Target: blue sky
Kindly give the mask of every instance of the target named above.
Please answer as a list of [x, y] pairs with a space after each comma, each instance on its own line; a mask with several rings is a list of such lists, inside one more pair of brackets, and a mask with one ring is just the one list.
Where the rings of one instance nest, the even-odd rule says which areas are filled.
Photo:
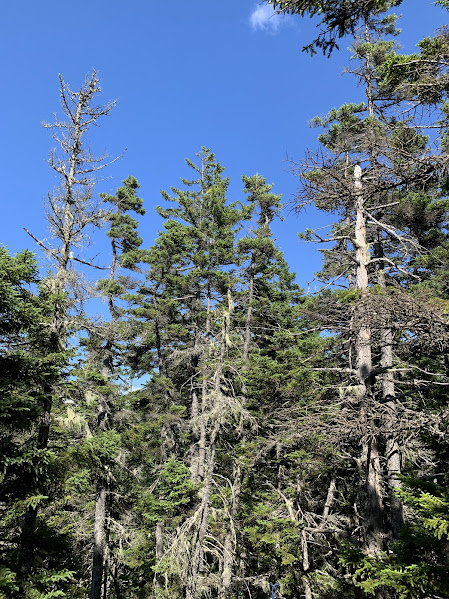
[[[161, 224], [152, 208], [161, 202], [159, 190], [179, 185], [179, 177], [190, 177], [183, 158], [193, 158], [202, 145], [211, 147], [231, 178], [229, 200], [242, 198], [240, 175], [263, 174], [287, 203], [294, 197], [296, 182], [285, 162], [286, 155], [300, 159], [307, 147], [316, 147], [317, 131], [308, 129], [307, 120], [347, 101], [358, 101], [360, 93], [350, 76], [340, 74], [348, 59], [347, 43], [329, 59], [302, 54], [301, 47], [312, 39], [315, 23], [309, 19], [272, 17], [270, 8], [253, 0], [174, 0], [167, 2], [148, 0], [111, 1], [82, 0], [69, 4], [54, 0], [4, 2], [0, 13], [1, 131], [2, 206], [0, 224], [0, 242], [15, 252], [25, 247], [35, 250], [36, 246], [23, 230], [26, 226], [39, 237], [47, 235], [41, 202], [58, 181], [46, 161], [52, 142], [48, 131], [40, 127], [59, 107], [58, 72], [76, 89], [80, 86], [86, 73], [95, 67], [101, 76], [104, 100], [118, 99], [118, 106], [93, 134], [92, 145], [95, 152], [117, 155], [127, 148], [125, 156], [106, 171], [109, 178], [98, 184], [97, 191], [113, 192], [130, 173], [138, 178], [147, 211], [140, 228], [146, 244], [151, 245]], [[320, 257], [315, 248], [298, 242], [296, 232], [322, 223], [322, 217], [311, 211], [298, 217], [287, 212], [285, 221], [276, 225], [277, 240], [303, 287], [319, 268]], [[400, 8], [404, 35], [400, 38], [406, 52], [413, 50], [414, 43], [446, 22], [447, 12], [425, 0], [405, 0]]]

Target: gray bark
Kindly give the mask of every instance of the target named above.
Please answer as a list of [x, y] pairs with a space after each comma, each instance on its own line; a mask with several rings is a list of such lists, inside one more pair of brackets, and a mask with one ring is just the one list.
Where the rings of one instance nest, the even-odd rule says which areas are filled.
[[[233, 553], [233, 541], [235, 534], [234, 519], [237, 513], [239, 503], [242, 480], [242, 473], [240, 467], [236, 468], [233, 483], [233, 490], [231, 508], [229, 514], [229, 521], [227, 524], [223, 553], [223, 562], [221, 576], [221, 584], [218, 599], [225, 599], [229, 596], [231, 589], [235, 562]], [[251, 254], [250, 275], [248, 290], [248, 302], [245, 323], [244, 344], [242, 353], [243, 369], [247, 370], [251, 338], [251, 321], [253, 309], [252, 304], [254, 297], [254, 287], [255, 277], [254, 266], [255, 262], [254, 253]], [[242, 404], [245, 405], [245, 395], [242, 399]], [[245, 387], [242, 393], [246, 393]]]
[[[366, 462], [366, 509], [367, 513], [366, 548], [367, 553], [372, 556], [378, 556], [382, 550], [383, 520], [382, 480], [377, 438], [373, 420], [367, 409], [372, 396], [372, 379], [371, 329], [363, 313], [358, 315], [359, 322], [355, 322], [356, 330], [356, 342], [357, 366], [359, 382], [359, 394], [362, 407], [361, 418], [365, 428], [362, 455]], [[364, 208], [364, 199], [362, 183], [362, 170], [357, 164], [354, 170], [356, 198], [355, 204], [356, 220], [355, 235], [356, 257], [356, 288], [361, 291], [362, 300], [368, 295], [368, 272], [367, 267], [369, 260], [368, 244], [366, 237], [366, 222]]]
[[204, 541], [207, 533], [210, 510], [210, 498], [212, 483], [212, 479], [215, 466], [215, 440], [220, 428], [219, 423], [216, 423], [214, 430], [211, 436], [210, 444], [210, 448], [206, 474], [202, 491], [202, 497], [200, 509], [201, 517], [200, 524], [194, 545], [192, 564], [192, 568], [186, 592], [186, 599], [197, 599], [197, 588], [199, 575], [203, 566], [204, 552]]
[[156, 526], [155, 538], [156, 542], [156, 560], [159, 561], [163, 556], [164, 551], [163, 544], [163, 528], [161, 523], [157, 523]]
[[301, 530], [301, 535], [302, 562], [303, 573], [303, 577], [304, 595], [305, 599], [312, 599], [312, 592], [310, 583], [308, 573], [310, 567], [307, 537], [307, 534], [305, 530]]
[[93, 554], [92, 567], [91, 586], [89, 599], [101, 599], [101, 595], [103, 580], [104, 565], [105, 545], [106, 535], [105, 531], [106, 517], [106, 506], [107, 488], [106, 481], [99, 475], [97, 481], [95, 514]]
[[[392, 372], [387, 370], [383, 375], [383, 397], [386, 402], [386, 406], [388, 411], [387, 418], [386, 456], [387, 472], [387, 478], [390, 495], [390, 507], [391, 529], [392, 539], [397, 540], [404, 521], [403, 506], [401, 500], [395, 492], [403, 487], [399, 476], [402, 470], [402, 460], [400, 447], [395, 433], [398, 421], [397, 406], [395, 396], [395, 386]], [[391, 328], [384, 331], [384, 337], [382, 351], [382, 366], [386, 368], [393, 367], [392, 334]]]
[[[386, 424], [386, 448], [385, 452], [387, 475], [387, 483], [389, 491], [391, 538], [398, 541], [400, 531], [404, 522], [403, 505], [396, 492], [403, 486], [399, 477], [402, 470], [402, 463], [401, 452], [396, 433], [398, 421], [397, 406], [396, 402], [394, 376], [390, 369], [393, 367], [393, 333], [391, 328], [388, 324], [381, 332], [381, 365], [384, 370], [382, 377], [382, 392], [383, 400], [387, 409]], [[378, 284], [386, 290], [386, 281], [383, 260], [383, 248], [381, 234], [378, 230], [375, 248], [375, 257], [380, 260], [378, 264]]]
[[[217, 420], [210, 434], [208, 446], [208, 457], [204, 469], [204, 479], [200, 509], [201, 518], [199, 527], [194, 545], [192, 563], [192, 568], [186, 592], [186, 599], [196, 599], [199, 574], [203, 566], [204, 554], [204, 541], [207, 533], [210, 511], [210, 497], [215, 464], [216, 443], [221, 427], [220, 420]], [[223, 366], [226, 348], [226, 325], [224, 322], [220, 347], [220, 352], [215, 369], [214, 378], [214, 394], [217, 401], [220, 396]], [[202, 416], [207, 408], [207, 394], [206, 396], [207, 387], [203, 386], [202, 405]], [[206, 455], [206, 446], [203, 451]]]
[[230, 594], [233, 578], [234, 555], [235, 545], [235, 517], [238, 509], [242, 478], [242, 473], [238, 466], [234, 476], [234, 482], [232, 490], [232, 498], [229, 513], [229, 519], [227, 526], [223, 550], [223, 563], [221, 577], [221, 584], [218, 599], [226, 599]]

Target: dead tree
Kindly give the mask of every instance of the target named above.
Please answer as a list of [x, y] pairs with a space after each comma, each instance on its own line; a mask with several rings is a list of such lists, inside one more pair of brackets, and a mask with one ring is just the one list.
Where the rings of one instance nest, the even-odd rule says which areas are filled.
[[[97, 74], [94, 70], [86, 79], [79, 91], [72, 91], [61, 74], [59, 75], [62, 119], [55, 113], [53, 123], [43, 123], [44, 127], [51, 130], [53, 139], [57, 145], [50, 153], [49, 164], [59, 177], [59, 186], [46, 197], [45, 213], [50, 235], [49, 239], [39, 240], [30, 230], [24, 229], [45, 253], [53, 268], [53, 273], [43, 283], [54, 298], [51, 324], [51, 342], [47, 353], [54, 354], [65, 351], [68, 337], [75, 329], [74, 316], [80, 305], [83, 295], [79, 275], [72, 265], [77, 264], [99, 268], [92, 259], [86, 259], [81, 250], [86, 247], [92, 228], [102, 224], [106, 214], [101, 201], [94, 200], [93, 194], [98, 172], [114, 161], [103, 155], [98, 157], [93, 154], [87, 140], [89, 131], [103, 116], [107, 116], [115, 105], [114, 101], [100, 106], [94, 103], [101, 90]], [[52, 404], [55, 391], [51, 386], [43, 390], [43, 407], [36, 446], [42, 450], [48, 446], [50, 437]], [[37, 510], [30, 507], [27, 511], [21, 539], [30, 539], [36, 523]], [[24, 541], [21, 550], [22, 569], [29, 567], [34, 557], [34, 547]]]

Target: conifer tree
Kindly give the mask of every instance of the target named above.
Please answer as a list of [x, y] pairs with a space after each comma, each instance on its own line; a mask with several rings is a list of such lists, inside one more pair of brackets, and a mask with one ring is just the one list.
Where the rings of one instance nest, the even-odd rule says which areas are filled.
[[[444, 389], [447, 383], [447, 365], [441, 358], [441, 348], [445, 346], [446, 328], [443, 315], [433, 314], [433, 322], [441, 320], [442, 328], [439, 332], [433, 328], [428, 338], [423, 327], [408, 348], [406, 355], [408, 366], [420, 373], [413, 385], [413, 395], [418, 396], [426, 409], [426, 424], [421, 426], [419, 453], [428, 455], [426, 467], [412, 470], [397, 494], [408, 507], [408, 520], [394, 551], [377, 565], [369, 564], [365, 573], [360, 576], [360, 586], [367, 591], [387, 588], [404, 596], [428, 596], [432, 593], [445, 595], [447, 591], [444, 580], [448, 568], [446, 544], [435, 540], [444, 538], [445, 503], [443, 491], [432, 474], [442, 472], [440, 457], [447, 451], [439, 433], [442, 414], [437, 389]], [[395, 226], [400, 221], [402, 227], [415, 237], [419, 245], [419, 251], [409, 253], [408, 273], [403, 273], [402, 285], [407, 286], [411, 295], [421, 301], [430, 301], [435, 305], [435, 296], [444, 297], [443, 287], [438, 282], [444, 269], [443, 265], [446, 248], [447, 199], [445, 165], [447, 160], [446, 137], [445, 94], [444, 90], [446, 43], [444, 29], [433, 38], [427, 38], [418, 44], [421, 52], [408, 56], [392, 52], [378, 70], [381, 90], [394, 98], [403, 114], [410, 116], [412, 111], [421, 131], [432, 131], [433, 152], [441, 170], [433, 171], [429, 169], [425, 183], [416, 191], [405, 195], [398, 203], [393, 215]], [[418, 556], [414, 549], [418, 543], [423, 549]], [[433, 274], [426, 268], [432, 264]]]
[[[186, 517], [183, 524], [174, 529], [165, 518], [155, 523], [155, 539], [160, 575], [167, 566], [176, 572], [175, 561], [192, 560], [180, 574], [190, 596], [194, 597], [204, 559], [204, 537], [208, 524], [212, 478], [215, 466], [216, 445], [226, 411], [234, 400], [223, 393], [223, 362], [227, 349], [228, 329], [234, 284], [232, 267], [234, 260], [234, 237], [246, 212], [235, 203], [228, 204], [226, 196], [228, 180], [222, 177], [223, 168], [208, 149], [204, 148], [198, 156], [199, 164], [187, 160], [187, 165], [196, 172], [198, 178], [192, 181], [183, 179], [186, 190], [173, 188], [173, 197], [163, 192], [164, 198], [176, 206], [156, 209], [165, 220], [164, 229], [148, 254], [149, 271], [145, 285], [141, 286], [134, 300], [133, 313], [142, 319], [142, 347], [136, 349], [137, 368], [147, 373], [156, 368], [146, 392], [162, 403], [151, 406], [152, 412], [158, 411], [162, 420], [160, 455], [161, 469], [175, 457], [182, 463], [188, 455], [192, 484], [201, 486], [201, 501], [193, 510], [195, 518]], [[186, 490], [188, 504], [191, 491], [188, 484]], [[165, 557], [171, 551], [170, 561]]]
[[311, 43], [303, 47], [303, 50], [313, 55], [319, 49], [329, 56], [334, 50], [339, 48], [337, 40], [347, 35], [355, 35], [359, 25], [364, 23], [369, 16], [377, 12], [386, 10], [391, 6], [399, 6], [403, 0], [366, 0], [350, 0], [343, 2], [336, 0], [264, 0], [278, 12], [282, 14], [296, 14], [303, 16], [307, 14], [312, 17], [318, 15], [323, 18], [316, 27], [323, 26], [318, 35]]
[[[51, 262], [54, 271], [41, 283], [42, 290], [52, 302], [52, 311], [48, 331], [46, 353], [50, 356], [65, 355], [68, 361], [69, 339], [80, 327], [81, 306], [84, 295], [80, 275], [74, 269], [75, 263], [98, 268], [91, 259], [86, 259], [82, 252], [92, 228], [103, 223], [106, 213], [100, 203], [92, 199], [97, 173], [108, 165], [107, 156], [94, 157], [87, 141], [89, 129], [112, 110], [114, 102], [103, 105], [95, 105], [95, 99], [101, 91], [97, 74], [93, 72], [78, 92], [73, 92], [60, 74], [59, 80], [61, 96], [62, 120], [55, 114], [54, 124], [44, 123], [44, 127], [51, 129], [57, 147], [50, 152], [49, 165], [60, 177], [59, 187], [48, 195], [45, 205], [45, 212], [52, 240], [39, 241], [30, 231], [26, 230], [44, 251]], [[40, 422], [34, 443], [37, 450], [44, 451], [52, 445], [51, 428], [56, 416], [63, 421], [66, 410], [69, 420], [74, 411], [63, 404], [66, 394], [65, 390], [48, 377], [41, 394], [43, 407]], [[34, 504], [27, 508], [22, 529], [21, 567], [24, 572], [32, 569], [36, 556], [36, 537], [35, 533], [38, 505]], [[54, 413], [55, 400], [57, 400], [58, 415]]]
[[[258, 174], [252, 177], [242, 177], [245, 186], [244, 191], [248, 196], [248, 200], [253, 211], [258, 213], [257, 228], [252, 235], [245, 236], [237, 242], [236, 250], [239, 263], [244, 261], [246, 256], [248, 262], [241, 271], [240, 278], [241, 289], [237, 301], [239, 311], [243, 320], [242, 325], [243, 345], [240, 350], [242, 370], [247, 373], [249, 366], [249, 355], [255, 338], [260, 336], [261, 331], [254, 333], [253, 328], [255, 319], [264, 321], [262, 314], [258, 313], [254, 317], [254, 311], [261, 308], [260, 300], [255, 300], [264, 296], [263, 291], [260, 286], [269, 283], [270, 276], [269, 265], [277, 255], [278, 251], [273, 244], [270, 226], [276, 214], [280, 209], [280, 196], [271, 193], [272, 185], [267, 185], [264, 178]], [[231, 504], [229, 510], [229, 520], [226, 526], [226, 533], [223, 545], [223, 560], [221, 576], [221, 586], [219, 592], [219, 599], [226, 599], [230, 594], [233, 581], [236, 558], [235, 553], [236, 548], [235, 521], [239, 507], [239, 501], [242, 485], [243, 472], [237, 460], [233, 467], [232, 494]], [[242, 389], [242, 404], [247, 403], [245, 384]], [[246, 431], [243, 436], [247, 438], [251, 431]], [[270, 302], [268, 296], [265, 301]], [[264, 327], [269, 323], [264, 322]]]
[[[118, 188], [115, 196], [103, 193], [99, 195], [106, 205], [112, 205], [112, 211], [108, 214], [109, 229], [107, 233], [111, 243], [111, 264], [108, 278], [97, 281], [97, 287], [107, 300], [110, 321], [95, 329], [84, 346], [89, 350], [89, 361], [93, 371], [92, 376], [94, 384], [92, 391], [98, 398], [97, 413], [92, 428], [92, 432], [98, 440], [99, 455], [97, 460], [95, 478], [96, 478], [93, 558], [90, 599], [101, 599], [103, 589], [106, 594], [109, 587], [108, 583], [109, 563], [111, 559], [109, 542], [113, 503], [112, 488], [114, 477], [114, 454], [120, 447], [117, 443], [117, 430], [118, 395], [123, 392], [117, 384], [126, 359], [124, 355], [125, 343], [129, 333], [126, 322], [123, 318], [124, 310], [119, 304], [120, 297], [124, 295], [132, 282], [120, 273], [123, 268], [134, 269], [144, 256], [139, 248], [143, 241], [138, 235], [137, 222], [129, 212], [144, 215], [143, 200], [135, 195], [139, 185], [136, 179], [130, 176], [123, 182], [123, 186]], [[112, 451], [112, 455], [107, 455], [108, 449]]]
[[[366, 89], [366, 105], [347, 105], [329, 114], [329, 129], [320, 139], [332, 153], [321, 162], [312, 158], [301, 167], [304, 202], [312, 201], [321, 209], [339, 214], [340, 220], [327, 238], [309, 231], [306, 238], [335, 243], [325, 254], [326, 260], [322, 275], [327, 283], [345, 285], [352, 289], [340, 310], [326, 301], [328, 317], [324, 325], [327, 330], [339, 331], [345, 341], [348, 363], [328, 371], [353, 374], [359, 409], [360, 436], [363, 446], [361, 461], [366, 469], [365, 496], [365, 514], [360, 523], [365, 529], [365, 551], [369, 556], [379, 558], [386, 539], [397, 539], [402, 525], [402, 507], [398, 495], [402, 463], [399, 437], [405, 438], [399, 424], [396, 384], [400, 383], [403, 394], [406, 380], [398, 381], [394, 362], [411, 356], [400, 332], [413, 329], [413, 335], [421, 335], [424, 329], [441, 320], [442, 315], [428, 305], [424, 312], [404, 290], [404, 280], [420, 278], [413, 270], [413, 257], [425, 251], [414, 233], [397, 215], [397, 206], [404, 206], [413, 196], [431, 190], [432, 181], [441, 176], [442, 156], [429, 153], [419, 124], [399, 120], [393, 111], [398, 100], [380, 88], [378, 75], [393, 53], [393, 45], [377, 35], [394, 32], [394, 16], [383, 16], [374, 12], [366, 18], [363, 34], [354, 47], [360, 66], [353, 70]], [[380, 586], [375, 588], [378, 596], [385, 596], [386, 589]], [[419, 435], [419, 422], [414, 435]], [[360, 118], [365, 110], [366, 118]]]
[[[305, 402], [309, 395], [307, 388], [311, 381], [303, 367], [310, 338], [302, 329], [300, 309], [300, 291], [279, 249], [274, 242], [271, 223], [280, 212], [280, 196], [271, 193], [272, 185], [267, 185], [263, 177], [243, 177], [245, 191], [256, 218], [256, 226], [237, 242], [237, 253], [241, 262], [235, 319], [240, 332], [238, 365], [242, 377], [241, 386], [242, 402], [253, 418], [227, 441], [232, 443], [226, 466], [226, 477], [232, 480], [224, 549], [220, 597], [229, 597], [238, 590], [244, 592], [248, 587], [257, 597], [272, 575], [281, 580], [283, 592], [295, 584], [309, 594], [307, 545], [293, 507], [296, 497], [295, 486], [284, 468], [287, 462], [296, 474], [295, 462], [285, 456], [294, 453], [296, 442], [289, 421], [298, 408], [297, 396]], [[258, 589], [258, 576], [262, 587]]]
[[[38, 283], [36, 259], [28, 250], [11, 257], [4, 246], [0, 250], [0, 318], [1, 351], [0, 358], [1, 382], [0, 447], [1, 476], [0, 480], [1, 534], [0, 597], [29, 597], [30, 588], [39, 581], [42, 589], [52, 590], [51, 580], [56, 568], [59, 572], [59, 582], [70, 580], [72, 572], [66, 567], [70, 551], [61, 534], [42, 524], [37, 530], [24, 527], [23, 520], [26, 514], [33, 515], [39, 506], [45, 503], [51, 479], [59, 475], [54, 453], [33, 443], [35, 430], [38, 426], [48, 384], [61, 384], [64, 378], [63, 369], [66, 365], [67, 355], [63, 352], [49, 353], [48, 346], [51, 341], [51, 323], [52, 299], [43, 289], [40, 293], [32, 288]], [[39, 547], [40, 558], [48, 571], [47, 576], [34, 560], [36, 556], [29, 550]], [[24, 559], [33, 559], [32, 564], [24, 564]], [[67, 555], [57, 555], [61, 550]], [[53, 543], [48, 542], [51, 535]]]
[[[59, 148], [50, 154], [50, 165], [60, 178], [60, 187], [47, 198], [46, 209], [52, 240], [35, 240], [52, 262], [52, 273], [39, 279], [33, 255], [26, 251], [13, 257], [0, 247], [0, 599], [85, 599], [197, 599], [201, 597], [265, 599], [276, 581], [281, 597], [409, 599], [448, 595], [447, 390], [449, 383], [448, 274], [447, 80], [448, 38], [445, 29], [419, 43], [417, 53], [401, 56], [394, 42], [396, 17], [386, 12], [400, 0], [267, 2], [278, 12], [319, 17], [321, 30], [306, 50], [332, 52], [344, 34], [355, 37], [349, 70], [364, 91], [364, 102], [346, 104], [315, 120], [322, 149], [292, 167], [300, 180], [297, 207], [312, 204], [336, 219], [328, 234], [309, 228], [301, 237], [322, 244], [323, 266], [316, 276], [324, 288], [314, 296], [303, 296], [273, 237], [272, 224], [281, 214], [281, 199], [262, 176], [243, 177], [245, 200], [228, 202], [228, 180], [212, 152], [204, 147], [188, 165], [194, 176], [163, 195], [165, 205], [156, 209], [164, 225], [151, 249], [143, 250], [135, 217], [145, 213], [135, 177], [128, 177], [115, 193], [94, 198], [95, 173], [107, 164], [106, 157], [95, 158], [86, 145], [89, 131], [114, 105], [95, 106], [100, 84], [94, 72], [76, 93], [60, 78], [63, 118], [50, 125]], [[103, 226], [110, 241], [110, 267], [101, 267], [84, 252], [90, 232]], [[103, 315], [84, 314], [83, 299], [97, 294], [108, 308]], [[87, 294], [79, 269], [90, 266], [105, 272]], [[130, 377], [138, 378], [138, 388], [133, 390]]]

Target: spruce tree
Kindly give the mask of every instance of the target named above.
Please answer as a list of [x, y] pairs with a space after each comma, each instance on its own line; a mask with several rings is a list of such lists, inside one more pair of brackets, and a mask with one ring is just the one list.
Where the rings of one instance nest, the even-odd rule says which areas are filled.
[[107, 593], [112, 560], [110, 539], [112, 514], [114, 510], [112, 488], [118, 477], [114, 472], [114, 463], [120, 448], [120, 441], [117, 445], [117, 414], [120, 408], [118, 398], [123, 391], [118, 384], [126, 359], [124, 355], [126, 339], [129, 335], [126, 322], [123, 318], [124, 310], [120, 305], [120, 299], [132, 284], [130, 279], [119, 272], [124, 268], [134, 270], [143, 257], [140, 247], [142, 241], [137, 232], [137, 222], [130, 213], [144, 215], [143, 202], [136, 194], [139, 185], [136, 179], [130, 176], [125, 180], [114, 196], [102, 193], [100, 197], [106, 205], [111, 205], [112, 209], [107, 218], [109, 225], [107, 233], [111, 243], [111, 262], [108, 279], [97, 280], [97, 287], [107, 299], [110, 321], [105, 323], [92, 334], [86, 346], [89, 350], [89, 362], [97, 374], [93, 391], [98, 397], [96, 420], [92, 427], [94, 435], [103, 439], [101, 443], [105, 448], [109, 445], [112, 455], [99, 453], [95, 476], [96, 481], [93, 558], [90, 599], [101, 599], [103, 589]]
[[[192, 485], [201, 485], [202, 499], [175, 529], [168, 518], [155, 522], [154, 537], [158, 561], [157, 572], [162, 575], [164, 568], [175, 578], [180, 576], [189, 596], [195, 596], [199, 575], [204, 563], [204, 541], [210, 510], [210, 497], [215, 461], [216, 447], [228, 398], [222, 391], [223, 363], [227, 349], [227, 325], [234, 287], [234, 237], [246, 212], [235, 203], [228, 204], [226, 196], [228, 180], [222, 177], [223, 168], [208, 149], [203, 148], [197, 164], [188, 160], [186, 164], [196, 172], [197, 178], [193, 180], [182, 179], [185, 189], [172, 188], [173, 196], [163, 192], [164, 199], [175, 206], [156, 209], [165, 220], [164, 229], [148, 253], [149, 270], [146, 283], [140, 286], [134, 300], [133, 314], [142, 320], [141, 338], [143, 344], [135, 349], [137, 372], [153, 373], [150, 381], [140, 396], [152, 398], [150, 409], [154, 419], [157, 413], [161, 428], [160, 468], [176, 459], [179, 469], [182, 463], [190, 467]], [[186, 503], [190, 503], [191, 489], [186, 485]], [[177, 569], [176, 562], [185, 566]]]
[[[364, 31], [353, 47], [360, 66], [350, 69], [366, 87], [365, 105], [349, 104], [331, 112], [327, 121], [320, 121], [328, 127], [320, 140], [330, 152], [322, 162], [311, 157], [298, 169], [302, 178], [302, 199], [305, 204], [312, 200], [317, 207], [341, 217], [327, 237], [309, 230], [304, 237], [334, 244], [325, 254], [325, 265], [320, 275], [328, 285], [348, 286], [349, 291], [322, 295], [323, 328], [336, 333], [335, 352], [342, 352], [343, 364], [328, 368], [328, 372], [349, 373], [353, 381], [344, 393], [353, 397], [351, 403], [359, 409], [357, 419], [361, 427], [353, 429], [362, 443], [361, 466], [365, 472], [364, 493], [354, 498], [357, 503], [365, 503], [365, 515], [356, 514], [355, 523], [365, 529], [362, 543], [368, 556], [379, 559], [386, 542], [398, 539], [403, 520], [399, 489], [404, 443], [410, 443], [404, 416], [402, 405], [397, 400], [399, 386], [402, 395], [421, 393], [411, 380], [399, 375], [401, 365], [411, 367], [411, 345], [407, 341], [409, 332], [424, 339], [424, 329], [431, 327], [441, 340], [442, 329], [438, 332], [438, 322], [442, 322], [442, 313], [428, 302], [424, 311], [422, 301], [406, 291], [408, 282], [420, 280], [414, 260], [428, 251], [422, 242], [427, 237], [423, 229], [418, 239], [416, 227], [412, 228], [398, 214], [427, 193], [432, 194], [433, 183], [441, 176], [442, 155], [430, 154], [421, 124], [398, 119], [395, 110], [405, 99], [386, 94], [386, 87], [379, 85], [379, 75], [394, 55], [394, 45], [382, 36], [394, 32], [394, 16], [372, 13], [365, 20]], [[387, 596], [387, 586], [376, 585], [377, 596]], [[416, 422], [413, 437], [418, 439], [423, 415]], [[437, 368], [427, 374], [436, 381], [441, 374]], [[431, 347], [420, 346], [430, 358]], [[406, 419], [417, 418], [410, 409]], [[345, 452], [355, 451], [347, 446]]]
[[2, 351], [0, 357], [1, 378], [0, 457], [2, 474], [0, 480], [2, 548], [0, 574], [0, 597], [29, 597], [36, 587], [44, 592], [63, 588], [72, 579], [74, 560], [70, 565], [71, 549], [66, 537], [55, 525], [44, 519], [37, 524], [35, 518], [38, 509], [48, 506], [49, 489], [58, 485], [61, 452], [42, 445], [36, 438], [36, 430], [42, 431], [40, 420], [46, 404], [49, 385], [60, 390], [64, 387], [69, 353], [60, 350], [52, 352], [52, 319], [54, 299], [43, 286], [40, 290], [35, 257], [27, 250], [12, 257], [3, 246], [0, 250], [0, 299], [1, 309], [0, 330]]

